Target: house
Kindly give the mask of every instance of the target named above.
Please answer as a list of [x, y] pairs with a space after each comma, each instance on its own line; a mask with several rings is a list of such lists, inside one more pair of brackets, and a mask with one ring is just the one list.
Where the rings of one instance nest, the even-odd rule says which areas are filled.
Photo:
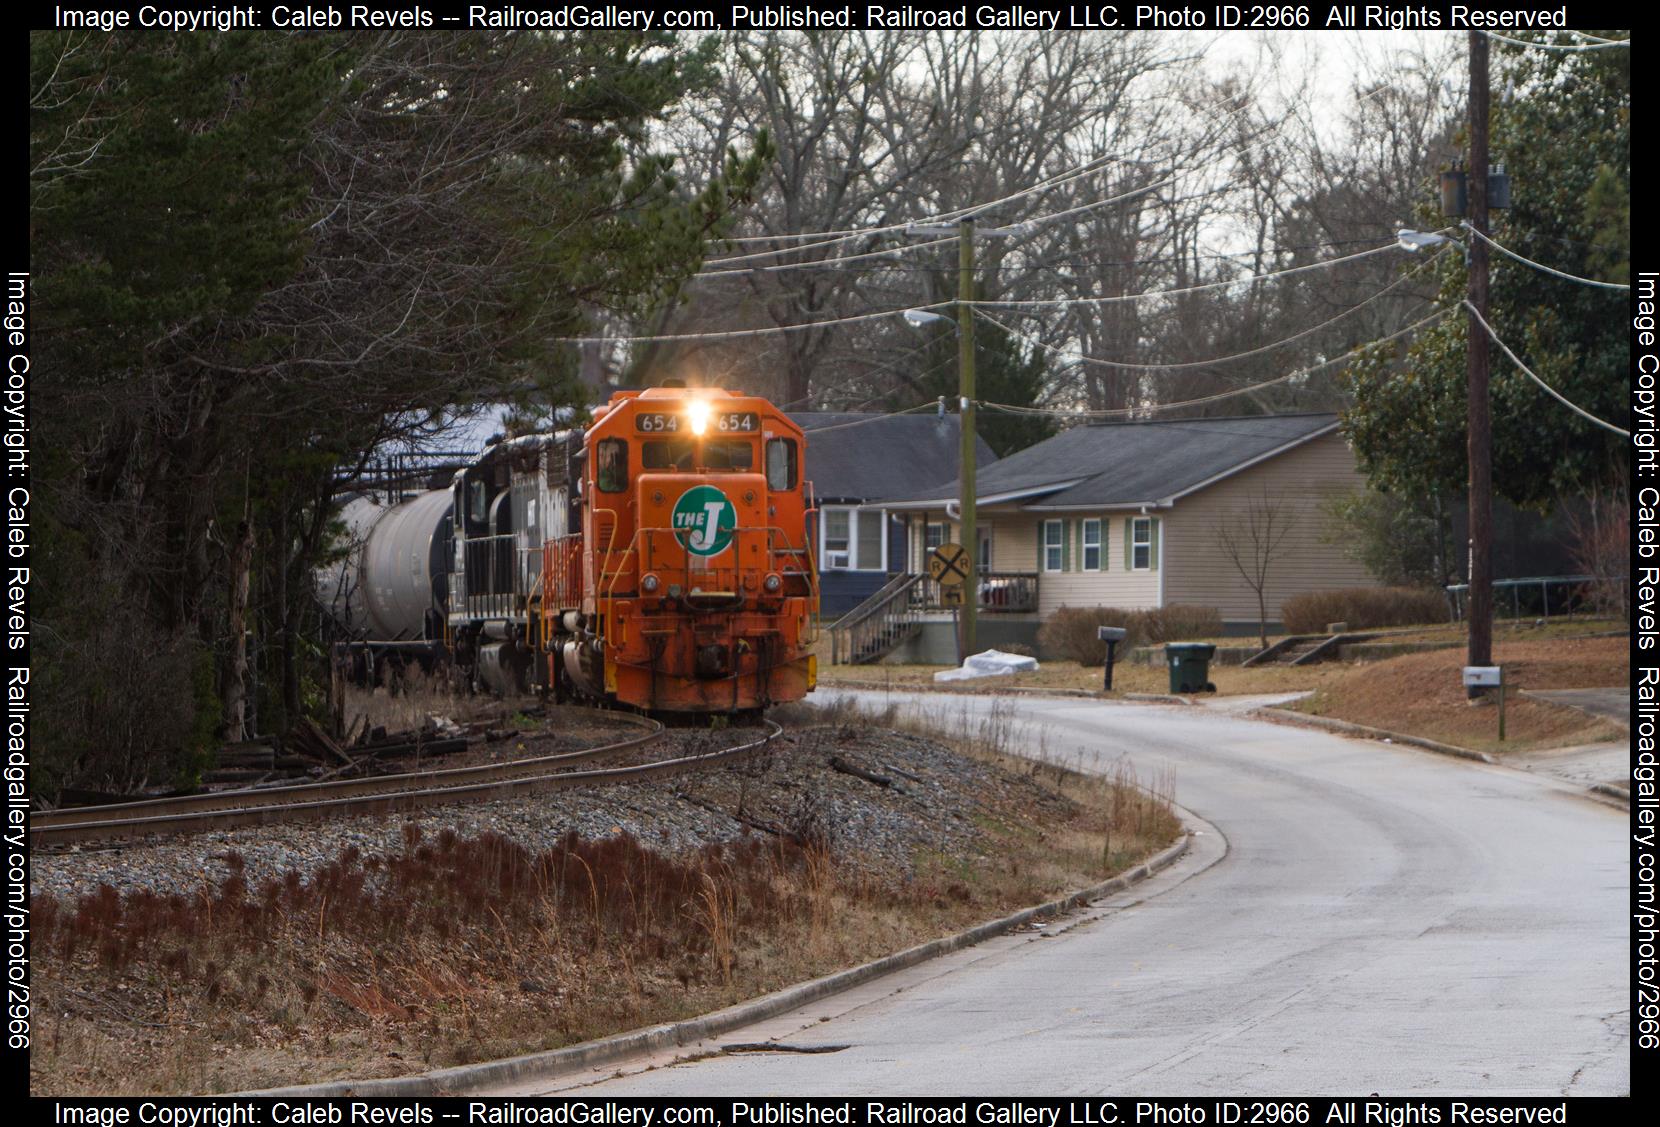
[[[890, 516], [884, 504], [889, 497], [915, 496], [928, 485], [957, 477], [961, 434], [957, 416], [932, 414], [890, 415], [793, 412], [790, 417], [808, 433], [804, 468], [819, 510], [816, 532], [822, 615], [830, 620], [859, 605], [922, 552], [924, 546], [907, 541], [907, 524]], [[982, 467], [996, 463], [996, 456], [983, 440], [978, 440], [977, 464]]]
[[[1333, 413], [1106, 423], [1078, 426], [999, 461], [976, 475], [982, 619], [1002, 641], [1035, 633], [1038, 622], [1061, 606], [1148, 608], [1178, 603], [1217, 607], [1229, 629], [1242, 630], [1258, 618], [1257, 596], [1219, 544], [1221, 530], [1230, 530], [1250, 554], [1249, 517], [1270, 508], [1287, 530], [1266, 575], [1268, 616], [1277, 620], [1283, 600], [1312, 590], [1375, 585], [1376, 580], [1327, 537], [1322, 500], [1365, 484]], [[888, 511], [903, 518], [913, 531], [907, 571], [926, 572], [925, 543], [955, 535], [956, 481], [946, 478], [926, 491], [887, 502]]]

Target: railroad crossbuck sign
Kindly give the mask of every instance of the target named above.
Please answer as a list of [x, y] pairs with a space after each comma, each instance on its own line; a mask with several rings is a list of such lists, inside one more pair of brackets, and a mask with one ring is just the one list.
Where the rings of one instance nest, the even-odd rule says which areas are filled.
[[946, 588], [961, 586], [967, 579], [970, 565], [967, 551], [961, 545], [954, 543], [946, 543], [935, 549], [929, 558], [928, 565], [930, 577]]

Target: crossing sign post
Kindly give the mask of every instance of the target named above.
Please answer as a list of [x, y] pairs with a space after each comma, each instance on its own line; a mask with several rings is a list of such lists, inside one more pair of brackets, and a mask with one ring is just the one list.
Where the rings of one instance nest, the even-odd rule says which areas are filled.
[[935, 549], [928, 559], [929, 576], [939, 584], [941, 605], [952, 607], [954, 630], [957, 641], [957, 655], [959, 667], [966, 658], [962, 626], [962, 608], [967, 597], [966, 586], [970, 568], [970, 558], [966, 549], [960, 544], [946, 543]]

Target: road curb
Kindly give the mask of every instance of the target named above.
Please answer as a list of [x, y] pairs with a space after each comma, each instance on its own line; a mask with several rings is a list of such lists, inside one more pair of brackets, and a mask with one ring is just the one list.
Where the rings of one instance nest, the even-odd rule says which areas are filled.
[[1595, 794], [1605, 796], [1613, 800], [1618, 804], [1629, 809], [1631, 798], [1630, 789], [1607, 783], [1597, 783], [1591, 785], [1588, 789]]
[[1441, 754], [1496, 765], [1499, 761], [1488, 754], [1419, 737], [1389, 731], [1335, 719], [1264, 705], [1250, 713], [1276, 722], [1316, 727], [1338, 732], [1413, 746]]
[[856, 967], [801, 984], [694, 1019], [653, 1026], [565, 1048], [397, 1078], [333, 1082], [245, 1092], [240, 1095], [298, 1097], [427, 1097], [452, 1094], [536, 1078], [547, 1078], [650, 1051], [691, 1044], [791, 1010], [895, 972], [988, 940], [1034, 921], [1128, 889], [1170, 866], [1189, 850], [1192, 832], [1185, 832], [1180, 840], [1124, 874], [1074, 893]]
[[994, 684], [965, 685], [922, 683], [895, 683], [876, 681], [837, 680], [819, 682], [818, 691], [842, 688], [865, 691], [937, 693], [943, 695], [980, 695], [989, 690], [995, 693], [1026, 696], [1088, 699], [1106, 702], [1125, 701], [1195, 705], [1195, 701], [1177, 695], [1152, 693], [1124, 693], [1118, 697], [1105, 697], [1097, 690], [1011, 686], [998, 686]]

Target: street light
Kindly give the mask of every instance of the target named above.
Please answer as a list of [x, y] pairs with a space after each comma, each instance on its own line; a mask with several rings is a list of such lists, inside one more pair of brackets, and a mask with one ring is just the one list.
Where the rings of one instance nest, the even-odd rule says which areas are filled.
[[939, 321], [947, 321], [951, 319], [940, 314], [921, 309], [908, 309], [902, 312], [903, 319], [910, 325], [919, 328], [927, 324]]
[[1434, 232], [1422, 232], [1404, 228], [1397, 231], [1397, 246], [1401, 249], [1414, 253], [1421, 249], [1437, 246], [1450, 242], [1462, 246], [1463, 244], [1447, 235]]

